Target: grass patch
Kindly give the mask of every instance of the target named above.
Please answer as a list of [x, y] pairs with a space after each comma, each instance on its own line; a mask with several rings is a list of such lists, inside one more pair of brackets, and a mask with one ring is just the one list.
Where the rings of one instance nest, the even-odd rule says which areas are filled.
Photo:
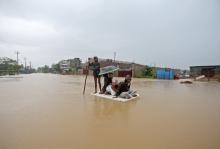
[[220, 82], [220, 76], [217, 77], [218, 82]]

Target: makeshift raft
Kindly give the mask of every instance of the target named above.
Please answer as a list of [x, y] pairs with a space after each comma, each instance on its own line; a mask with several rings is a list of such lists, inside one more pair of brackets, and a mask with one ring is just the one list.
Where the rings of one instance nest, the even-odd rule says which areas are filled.
[[139, 94], [135, 94], [138, 96], [134, 97], [127, 99], [118, 97], [116, 98], [115, 96], [102, 94], [96, 93], [97, 94], [91, 93], [91, 95], [101, 98], [111, 100], [122, 102], [126, 102], [132, 100], [133, 100], [139, 97]]

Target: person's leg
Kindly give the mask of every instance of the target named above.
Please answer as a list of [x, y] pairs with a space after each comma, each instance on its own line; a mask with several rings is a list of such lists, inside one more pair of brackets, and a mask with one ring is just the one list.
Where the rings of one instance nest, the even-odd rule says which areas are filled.
[[97, 78], [98, 77], [94, 76], [95, 88], [95, 93], [97, 93]]
[[106, 87], [105, 95], [106, 94], [111, 94], [111, 85], [110, 85]]
[[99, 75], [98, 80], [98, 82], [100, 91], [100, 93], [102, 89], [101, 88], [101, 77]]
[[104, 84], [102, 88], [100, 93], [103, 94], [105, 93], [107, 86], [107, 82], [105, 81], [107, 81], [105, 77], [104, 78]]
[[111, 89], [111, 95], [115, 96], [116, 94], [116, 92], [112, 89], [112, 85], [110, 89]]
[[106, 90], [106, 85], [104, 85], [101, 90], [100, 94], [104, 94]]
[[111, 95], [115, 96], [116, 94], [116, 92], [112, 89], [112, 85], [108, 85], [106, 88], [106, 92], [110, 94]]

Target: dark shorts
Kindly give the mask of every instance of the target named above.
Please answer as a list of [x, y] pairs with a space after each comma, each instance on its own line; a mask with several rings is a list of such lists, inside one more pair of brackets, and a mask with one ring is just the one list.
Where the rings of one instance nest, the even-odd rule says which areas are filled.
[[102, 77], [99, 75], [100, 71], [94, 71], [93, 74], [94, 77], [98, 78]]

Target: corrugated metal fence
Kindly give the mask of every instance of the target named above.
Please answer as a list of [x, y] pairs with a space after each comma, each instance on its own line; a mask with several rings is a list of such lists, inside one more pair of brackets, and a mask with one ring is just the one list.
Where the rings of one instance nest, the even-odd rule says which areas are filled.
[[174, 71], [170, 69], [157, 69], [156, 74], [157, 79], [161, 79], [172, 80], [174, 79]]

